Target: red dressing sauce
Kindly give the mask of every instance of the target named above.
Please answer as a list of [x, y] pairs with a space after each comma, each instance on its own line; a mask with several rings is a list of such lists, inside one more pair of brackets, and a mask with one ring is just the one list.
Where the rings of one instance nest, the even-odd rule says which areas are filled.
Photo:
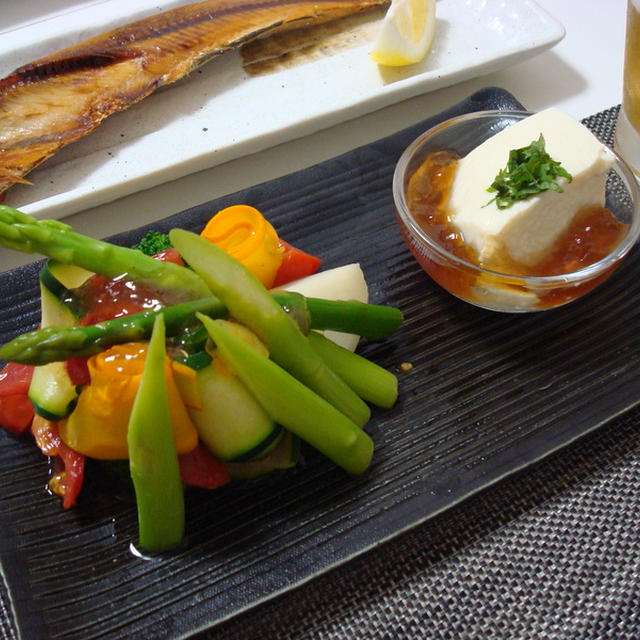
[[[119, 278], [110, 279], [100, 275], [94, 275], [81, 286], [73, 291], [74, 304], [85, 311], [77, 324], [86, 326], [110, 319], [128, 315], [151, 309], [156, 310], [173, 303], [166, 292], [159, 291], [147, 286], [127, 280], [125, 275]], [[176, 250], [172, 248], [156, 254], [154, 258], [182, 265], [184, 264]]]

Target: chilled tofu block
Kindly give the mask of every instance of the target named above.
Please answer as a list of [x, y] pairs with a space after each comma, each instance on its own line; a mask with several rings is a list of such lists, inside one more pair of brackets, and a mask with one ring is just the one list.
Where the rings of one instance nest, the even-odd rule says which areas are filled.
[[[524, 119], [493, 136], [460, 160], [452, 186], [449, 203], [452, 223], [459, 229], [465, 242], [476, 250], [481, 266], [499, 266], [510, 260], [530, 268], [545, 257], [576, 215], [585, 206], [604, 206], [606, 173], [614, 161], [605, 148], [587, 128], [556, 108], [551, 108]], [[549, 190], [516, 202], [506, 209], [499, 209], [494, 201], [488, 204], [493, 196], [487, 190], [500, 170], [506, 167], [510, 151], [528, 146], [539, 138], [543, 134], [547, 153], [573, 176], [572, 182], [560, 177], [558, 181], [564, 193]]]
[[534, 292], [528, 289], [511, 286], [496, 282], [490, 277], [485, 276], [485, 274], [479, 274], [476, 279], [472, 287], [475, 302], [481, 306], [496, 309], [503, 309], [513, 312], [531, 310], [538, 304], [539, 300], [538, 295]]

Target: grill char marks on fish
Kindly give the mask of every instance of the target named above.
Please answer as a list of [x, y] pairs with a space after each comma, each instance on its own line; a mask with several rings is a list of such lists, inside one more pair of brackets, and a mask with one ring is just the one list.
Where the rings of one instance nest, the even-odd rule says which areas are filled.
[[141, 100], [162, 86], [179, 80], [211, 58], [259, 37], [290, 29], [322, 23], [387, 4], [388, 0], [318, 0], [307, 2], [296, 0], [209, 0], [164, 12], [97, 36], [21, 67], [0, 81], [0, 198], [13, 183], [28, 182], [24, 176], [63, 147], [92, 131], [104, 118]]

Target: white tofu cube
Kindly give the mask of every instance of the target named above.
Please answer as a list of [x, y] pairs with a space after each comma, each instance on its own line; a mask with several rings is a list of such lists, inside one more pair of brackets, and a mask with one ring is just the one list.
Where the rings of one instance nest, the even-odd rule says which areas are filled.
[[[453, 223], [461, 232], [465, 242], [477, 252], [481, 266], [497, 267], [509, 260], [525, 266], [533, 266], [547, 255], [556, 241], [568, 227], [575, 216], [584, 206], [604, 206], [606, 173], [614, 161], [605, 148], [587, 128], [556, 108], [551, 108], [529, 117], [505, 129], [488, 140], [461, 159], [452, 185], [449, 203]], [[571, 182], [561, 177], [558, 181], [564, 192], [546, 191], [515, 203], [506, 209], [498, 209], [495, 202], [487, 205], [494, 195], [486, 192], [500, 170], [506, 167], [510, 150], [528, 146], [539, 138], [540, 134], [544, 136], [547, 153], [574, 177]]]

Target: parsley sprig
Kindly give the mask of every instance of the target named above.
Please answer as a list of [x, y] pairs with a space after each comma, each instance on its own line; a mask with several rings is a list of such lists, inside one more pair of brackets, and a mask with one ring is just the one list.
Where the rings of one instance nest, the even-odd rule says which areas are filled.
[[510, 151], [507, 165], [505, 169], [501, 169], [491, 185], [486, 191], [497, 194], [487, 205], [495, 201], [498, 209], [506, 209], [517, 201], [547, 190], [552, 190], [562, 194], [563, 190], [556, 180], [562, 176], [571, 182], [572, 176], [558, 162], [553, 160], [546, 151], [544, 138], [541, 133], [539, 138], [526, 147]]

